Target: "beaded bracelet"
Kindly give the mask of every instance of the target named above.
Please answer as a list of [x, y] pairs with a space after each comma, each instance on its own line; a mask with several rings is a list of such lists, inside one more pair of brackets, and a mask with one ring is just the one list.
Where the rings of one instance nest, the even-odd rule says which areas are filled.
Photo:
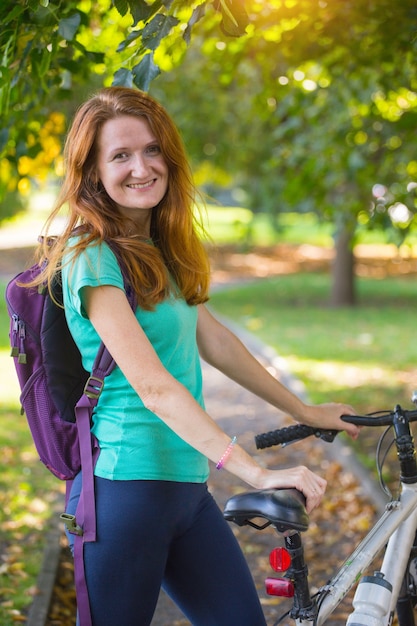
[[216, 465], [216, 470], [221, 470], [224, 465], [230, 456], [233, 448], [237, 440], [237, 436], [234, 436], [228, 445], [224, 453]]

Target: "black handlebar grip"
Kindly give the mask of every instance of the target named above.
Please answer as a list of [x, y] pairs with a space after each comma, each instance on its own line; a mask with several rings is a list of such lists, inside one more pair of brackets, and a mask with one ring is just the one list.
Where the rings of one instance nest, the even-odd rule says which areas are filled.
[[290, 426], [260, 434], [255, 436], [255, 441], [257, 449], [262, 449], [276, 445], [280, 445], [303, 439], [316, 433], [318, 428], [302, 424], [296, 424]]

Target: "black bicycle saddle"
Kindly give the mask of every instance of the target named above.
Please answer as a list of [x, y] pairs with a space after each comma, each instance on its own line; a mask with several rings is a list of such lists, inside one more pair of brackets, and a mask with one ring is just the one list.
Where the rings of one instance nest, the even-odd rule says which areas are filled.
[[[296, 489], [270, 489], [239, 494], [232, 497], [226, 502], [223, 514], [226, 520], [235, 522], [238, 526], [249, 525], [258, 529], [262, 529], [272, 524], [281, 533], [289, 530], [306, 531], [309, 523], [309, 518], [305, 508], [305, 496]], [[252, 521], [257, 518], [262, 518], [267, 521], [259, 526]]]

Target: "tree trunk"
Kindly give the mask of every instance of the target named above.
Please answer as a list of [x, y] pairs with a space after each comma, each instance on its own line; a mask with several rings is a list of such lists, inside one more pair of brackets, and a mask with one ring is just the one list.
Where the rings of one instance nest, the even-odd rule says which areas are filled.
[[353, 249], [353, 234], [349, 228], [345, 226], [340, 229], [335, 238], [335, 255], [332, 267], [332, 283], [330, 299], [330, 304], [334, 307], [352, 306], [356, 305], [354, 268], [355, 263]]

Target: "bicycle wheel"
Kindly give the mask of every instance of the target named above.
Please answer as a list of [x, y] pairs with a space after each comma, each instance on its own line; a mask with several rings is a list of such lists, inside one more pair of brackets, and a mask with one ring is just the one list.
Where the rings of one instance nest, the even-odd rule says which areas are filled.
[[415, 613], [414, 608], [417, 603], [417, 558], [415, 557], [410, 558], [409, 564], [401, 587], [399, 596], [396, 607], [396, 610], [399, 626], [415, 626]]
[[415, 626], [415, 621], [414, 606], [411, 599], [407, 596], [403, 598], [399, 598], [396, 606], [396, 610], [398, 621], [399, 626]]

